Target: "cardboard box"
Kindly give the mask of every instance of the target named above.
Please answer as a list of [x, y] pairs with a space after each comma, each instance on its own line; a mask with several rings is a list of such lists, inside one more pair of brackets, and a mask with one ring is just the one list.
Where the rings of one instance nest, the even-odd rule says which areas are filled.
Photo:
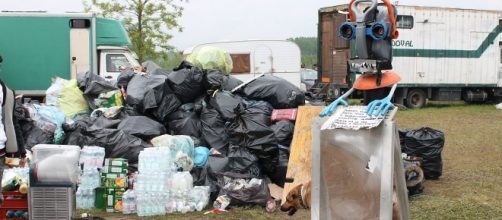
[[121, 174], [127, 174], [128, 172], [128, 171], [127, 167], [112, 166], [106, 166], [102, 168], [101, 172], [104, 173]]
[[106, 194], [107, 189], [103, 187], [99, 187], [95, 189], [95, 194], [96, 196], [95, 201], [95, 205], [96, 209], [104, 210], [106, 209], [107, 193]]
[[104, 173], [103, 173], [101, 175], [101, 183], [103, 187], [108, 188], [114, 188], [118, 189], [123, 188], [127, 188], [128, 186], [128, 181], [127, 174]]
[[123, 167], [127, 168], [128, 167], [128, 163], [127, 159], [121, 158], [106, 158], [104, 164], [105, 167], [109, 166], [118, 167]]
[[122, 201], [122, 197], [126, 189], [122, 188], [120, 189], [107, 189], [106, 192], [106, 211], [109, 212], [122, 212], [123, 208]]
[[128, 164], [127, 159], [119, 158], [107, 158], [106, 160], [105, 158], [104, 166], [101, 171], [102, 171], [102, 173], [119, 173], [127, 174], [128, 172]]

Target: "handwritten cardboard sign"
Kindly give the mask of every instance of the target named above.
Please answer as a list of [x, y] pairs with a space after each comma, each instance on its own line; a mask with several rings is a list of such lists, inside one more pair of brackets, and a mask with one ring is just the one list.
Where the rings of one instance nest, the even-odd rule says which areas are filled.
[[329, 129], [346, 129], [353, 130], [366, 129], [370, 129], [378, 126], [382, 122], [385, 117], [384, 116], [372, 117], [367, 114], [366, 111], [367, 106], [351, 106], [347, 107], [343, 106], [339, 106], [333, 115], [325, 122], [321, 128], [322, 130]]

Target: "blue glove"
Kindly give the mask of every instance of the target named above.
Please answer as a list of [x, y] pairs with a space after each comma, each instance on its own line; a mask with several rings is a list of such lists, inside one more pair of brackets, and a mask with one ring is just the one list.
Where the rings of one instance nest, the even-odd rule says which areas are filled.
[[370, 116], [382, 116], [386, 115], [389, 110], [394, 108], [394, 106], [391, 102], [391, 97], [386, 97], [386, 98], [379, 100], [375, 100], [371, 102], [368, 106], [366, 110], [366, 113]]
[[340, 103], [346, 106], [348, 106], [348, 104], [345, 100], [345, 99], [341, 97], [339, 98], [333, 102], [322, 111], [319, 115], [321, 117], [329, 116], [335, 111], [337, 107]]

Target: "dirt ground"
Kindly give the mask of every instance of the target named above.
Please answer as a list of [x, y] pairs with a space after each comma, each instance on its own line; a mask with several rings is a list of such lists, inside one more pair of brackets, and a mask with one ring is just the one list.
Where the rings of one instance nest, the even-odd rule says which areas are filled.
[[[426, 181], [424, 193], [410, 199], [411, 219], [502, 219], [502, 111], [495, 109], [494, 105], [466, 105], [462, 103], [433, 103], [422, 109], [414, 110], [400, 110], [397, 115], [397, 120], [399, 128], [406, 128], [415, 129], [423, 127], [429, 127], [445, 132], [445, 144], [443, 152], [443, 176], [434, 181]], [[299, 211], [294, 217], [289, 217], [284, 213], [277, 211], [273, 213], [266, 213], [264, 209], [259, 207], [233, 209], [230, 213], [204, 215], [199, 212], [184, 214], [173, 214], [148, 218], [140, 218], [134, 215], [107, 214], [102, 212], [92, 211], [95, 216], [102, 216], [108, 219], [310, 219], [310, 212], [305, 210]]]

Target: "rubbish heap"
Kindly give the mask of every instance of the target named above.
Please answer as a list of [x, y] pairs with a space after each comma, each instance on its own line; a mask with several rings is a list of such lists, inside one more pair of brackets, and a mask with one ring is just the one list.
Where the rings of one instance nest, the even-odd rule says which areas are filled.
[[[52, 144], [75, 145], [83, 147], [83, 155], [88, 154], [89, 146], [98, 146], [104, 148], [105, 167], [96, 166], [91, 169], [84, 163], [81, 186], [77, 198], [83, 198], [89, 194], [85, 189], [96, 189], [96, 205], [100, 197], [113, 195], [115, 200], [122, 200], [122, 207], [109, 205], [105, 208], [132, 214], [136, 210], [139, 216], [160, 215], [175, 211], [184, 212], [202, 209], [208, 201], [213, 201], [219, 196], [230, 197], [230, 205], [258, 204], [264, 206], [271, 196], [267, 184], [271, 182], [283, 187], [286, 172], [297, 107], [305, 103], [305, 95], [300, 89], [283, 79], [270, 75], [260, 77], [242, 86], [236, 91], [231, 91], [244, 83], [228, 74], [232, 67], [230, 56], [226, 52], [216, 48], [206, 48], [190, 56], [171, 72], [159, 68], [155, 65], [149, 64], [145, 72], [135, 72], [129, 68], [120, 73], [116, 83], [112, 83], [93, 73], [78, 74], [77, 80], [56, 79], [47, 92], [46, 105], [34, 102], [25, 103], [18, 109], [27, 150], [37, 144]], [[101, 187], [95, 188], [96, 168], [101, 168]], [[86, 203], [77, 204], [82, 208], [92, 207], [86, 199]], [[115, 170], [117, 161], [121, 161], [119, 172]], [[133, 188], [127, 186], [127, 172]], [[125, 185], [116, 184], [121, 177]], [[165, 204], [164, 208], [154, 206], [160, 203]]]

